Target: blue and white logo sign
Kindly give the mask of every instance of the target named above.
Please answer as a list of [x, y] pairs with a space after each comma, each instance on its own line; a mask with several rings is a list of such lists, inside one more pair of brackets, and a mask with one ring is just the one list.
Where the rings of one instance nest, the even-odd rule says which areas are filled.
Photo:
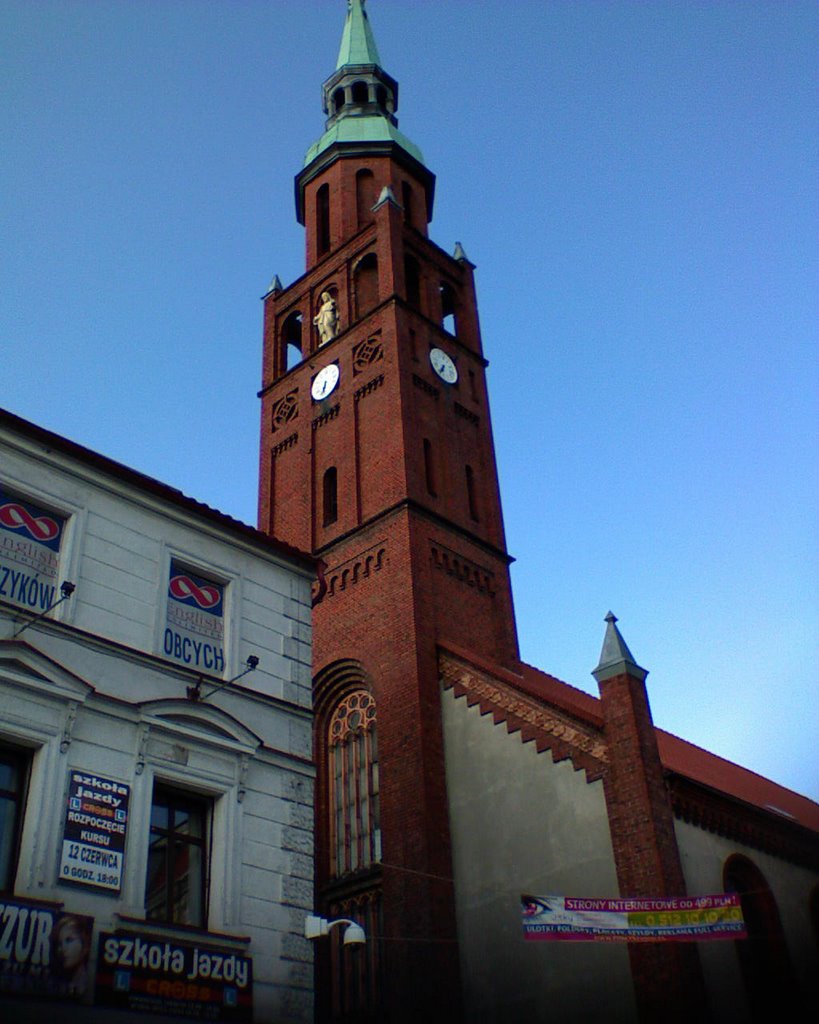
[[163, 642], [164, 654], [175, 661], [195, 669], [217, 674], [224, 672], [224, 584], [205, 579], [191, 572], [172, 560], [170, 567], [167, 601], [167, 616]]
[[56, 581], [58, 576], [60, 548], [66, 519], [8, 493], [0, 486], [0, 597], [14, 604], [37, 612], [44, 611], [54, 602]]

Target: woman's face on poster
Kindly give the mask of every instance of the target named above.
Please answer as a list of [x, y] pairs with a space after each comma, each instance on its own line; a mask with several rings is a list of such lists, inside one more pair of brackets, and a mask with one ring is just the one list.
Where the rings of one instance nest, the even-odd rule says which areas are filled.
[[77, 967], [83, 962], [85, 954], [83, 939], [76, 927], [69, 925], [63, 929], [59, 939], [58, 948], [65, 969], [69, 970]]

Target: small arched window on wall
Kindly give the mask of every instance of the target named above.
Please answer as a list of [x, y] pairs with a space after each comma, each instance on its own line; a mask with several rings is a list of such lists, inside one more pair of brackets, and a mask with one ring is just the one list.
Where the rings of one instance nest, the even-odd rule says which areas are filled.
[[787, 1011], [788, 1007], [798, 1005], [798, 995], [777, 904], [769, 886], [761, 871], [750, 859], [738, 854], [730, 857], [725, 863], [723, 877], [725, 892], [736, 892], [740, 898], [748, 938], [735, 941], [742, 977], [746, 993], [751, 1021], [792, 1020]]
[[378, 262], [375, 253], [368, 253], [359, 261], [354, 270], [354, 285], [356, 316], [358, 320], [377, 305], [379, 292]]
[[375, 193], [376, 187], [373, 173], [367, 169], [360, 169], [356, 174], [356, 200], [357, 224], [360, 229], [374, 220], [373, 209], [377, 199]]
[[326, 527], [336, 522], [338, 517], [338, 488], [337, 471], [336, 467], [330, 467], [325, 472], [323, 477], [322, 486], [323, 524]]
[[328, 738], [330, 786], [332, 873], [338, 877], [379, 862], [381, 857], [380, 805], [375, 700], [367, 690], [359, 689], [345, 696], [336, 707], [330, 719]]
[[457, 314], [456, 294], [454, 289], [448, 283], [444, 282], [440, 286], [440, 292], [442, 327], [453, 336], [457, 336]]
[[317, 189], [316, 198], [316, 244], [318, 257], [329, 253], [331, 244], [330, 229], [330, 195], [329, 184], [325, 183]]
[[300, 312], [293, 312], [287, 317], [282, 326], [282, 341], [284, 348], [284, 370], [290, 370], [301, 362], [303, 355], [302, 326], [302, 316]]

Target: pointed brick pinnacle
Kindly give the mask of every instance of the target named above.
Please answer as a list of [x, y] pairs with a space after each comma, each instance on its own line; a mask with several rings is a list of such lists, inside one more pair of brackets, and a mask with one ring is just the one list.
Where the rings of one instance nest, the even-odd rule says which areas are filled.
[[393, 204], [397, 209], [403, 209], [395, 196], [390, 185], [384, 185], [376, 203], [372, 208], [373, 213], [380, 208], [383, 204], [388, 202]]
[[599, 684], [603, 680], [619, 675], [630, 675], [643, 680], [647, 677], [648, 672], [637, 664], [616, 624], [618, 619], [610, 610], [605, 617], [607, 626], [598, 666], [592, 673]]
[[455, 247], [453, 253], [453, 257], [455, 260], [466, 264], [474, 270], [476, 265], [471, 262], [466, 254], [461, 242], [455, 242]]
[[268, 295], [282, 290], [283, 286], [278, 274], [274, 274], [272, 279], [263, 297], [264, 298]]

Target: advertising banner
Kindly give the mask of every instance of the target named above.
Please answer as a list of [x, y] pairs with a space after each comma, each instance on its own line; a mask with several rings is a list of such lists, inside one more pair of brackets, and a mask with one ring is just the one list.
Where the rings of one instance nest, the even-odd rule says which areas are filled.
[[69, 914], [50, 907], [0, 896], [0, 994], [69, 999], [82, 997], [88, 987], [88, 963], [91, 946], [93, 918], [82, 915]]
[[65, 520], [31, 503], [12, 496], [0, 484], [0, 597], [18, 606], [39, 613], [50, 607], [58, 597], [56, 593], [60, 548]]
[[194, 669], [215, 674], [224, 673], [225, 663], [223, 646], [224, 640], [224, 585], [201, 578], [186, 570], [172, 559], [169, 577], [166, 625], [163, 638], [163, 650], [166, 657]]
[[142, 934], [118, 932], [100, 934], [96, 983], [96, 1004], [151, 1014], [175, 1015], [197, 1020], [252, 1021], [252, 960], [234, 951], [166, 940]]
[[746, 933], [739, 897], [734, 893], [685, 898], [625, 899], [521, 896], [524, 939], [530, 941], [694, 941], [745, 938]]
[[59, 871], [59, 882], [79, 885], [107, 891], [113, 894], [119, 893], [122, 882], [130, 787], [122, 783], [77, 770], [69, 772], [69, 789]]

